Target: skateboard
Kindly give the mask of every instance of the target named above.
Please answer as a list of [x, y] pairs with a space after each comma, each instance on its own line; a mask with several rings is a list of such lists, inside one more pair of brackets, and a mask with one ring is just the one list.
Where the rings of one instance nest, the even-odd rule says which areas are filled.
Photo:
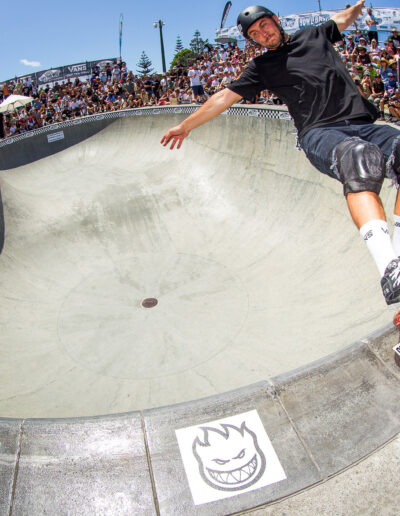
[[393, 349], [395, 353], [395, 361], [396, 365], [400, 367], [400, 306], [395, 313], [393, 319], [393, 323], [399, 330], [399, 342]]

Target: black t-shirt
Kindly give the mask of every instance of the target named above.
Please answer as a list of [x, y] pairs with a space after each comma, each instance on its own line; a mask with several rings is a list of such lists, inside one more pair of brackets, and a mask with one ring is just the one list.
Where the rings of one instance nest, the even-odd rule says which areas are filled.
[[144, 85], [145, 90], [149, 93], [153, 91], [153, 81], [151, 80], [146, 80], [148, 81], [144, 81], [143, 85]]
[[268, 51], [252, 60], [239, 79], [231, 83], [228, 88], [249, 101], [261, 91], [268, 89], [282, 100], [286, 104], [295, 124], [300, 138], [310, 129], [345, 120], [360, 119], [375, 121], [379, 115], [377, 108], [360, 94], [341, 59], [332, 45], [343, 37], [333, 19], [319, 26], [305, 28], [295, 33], [284, 46], [272, 51]]
[[160, 81], [158, 80], [154, 80], [153, 85], [153, 90], [156, 94], [157, 93], [160, 87]]
[[380, 81], [375, 80], [375, 81], [372, 82], [372, 87], [374, 92], [377, 93], [384, 93], [384, 84], [382, 80]]

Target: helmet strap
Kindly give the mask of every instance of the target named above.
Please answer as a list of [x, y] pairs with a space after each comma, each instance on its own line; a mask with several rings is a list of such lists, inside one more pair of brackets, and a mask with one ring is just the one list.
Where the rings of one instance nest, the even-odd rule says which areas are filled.
[[279, 30], [281, 37], [281, 42], [278, 48], [280, 48], [286, 44], [286, 34], [281, 24], [277, 22], [273, 17], [272, 19]]

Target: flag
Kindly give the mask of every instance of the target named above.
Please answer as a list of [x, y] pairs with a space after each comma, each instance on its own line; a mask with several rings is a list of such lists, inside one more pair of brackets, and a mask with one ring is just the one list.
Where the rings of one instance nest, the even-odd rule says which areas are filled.
[[121, 12], [120, 16], [119, 31], [119, 53], [120, 59], [121, 61], [121, 57], [122, 41], [122, 35], [123, 19], [123, 15]]
[[229, 12], [232, 5], [232, 2], [230, 1], [228, 1], [225, 6], [222, 17], [221, 22], [221, 27], [219, 28], [223, 28], [223, 27], [225, 23]]

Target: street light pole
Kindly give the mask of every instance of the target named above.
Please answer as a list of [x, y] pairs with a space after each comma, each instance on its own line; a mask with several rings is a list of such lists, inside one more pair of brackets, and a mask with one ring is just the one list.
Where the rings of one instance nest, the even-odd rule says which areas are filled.
[[163, 39], [162, 27], [166, 24], [161, 20], [158, 21], [153, 23], [155, 29], [156, 28], [158, 27], [160, 32], [160, 40], [161, 50], [162, 62], [163, 72], [165, 75], [166, 71], [165, 56]]
[[318, 0], [319, 10], [320, 12], [321, 10], [321, 4], [320, 0]]

